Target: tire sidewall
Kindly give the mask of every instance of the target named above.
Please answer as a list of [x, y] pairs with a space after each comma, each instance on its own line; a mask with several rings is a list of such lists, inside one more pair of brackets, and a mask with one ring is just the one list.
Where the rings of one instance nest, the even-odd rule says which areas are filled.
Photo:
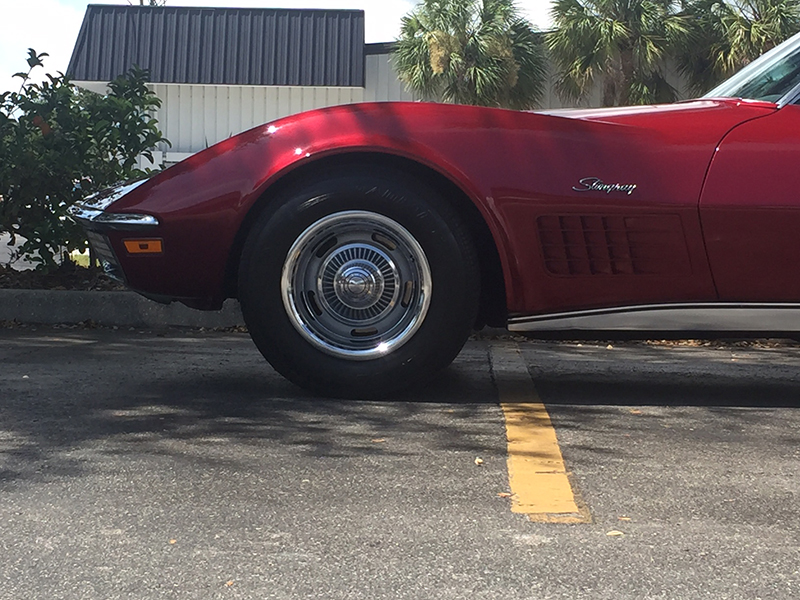
[[[465, 227], [449, 205], [426, 186], [415, 180], [377, 172], [368, 174], [345, 172], [286, 190], [256, 222], [245, 245], [240, 272], [240, 299], [246, 324], [258, 348], [275, 368], [294, 382], [317, 391], [337, 395], [390, 395], [400, 388], [431, 375], [451, 362], [468, 336], [477, 311], [478, 286], [474, 252]], [[332, 214], [352, 210], [361, 210], [381, 214], [402, 225], [422, 247], [430, 266], [432, 283], [429, 307], [422, 324], [408, 341], [383, 357], [367, 360], [352, 360], [328, 354], [316, 348], [296, 330], [285, 310], [280, 285], [282, 272], [289, 249], [304, 231], [319, 220]]]

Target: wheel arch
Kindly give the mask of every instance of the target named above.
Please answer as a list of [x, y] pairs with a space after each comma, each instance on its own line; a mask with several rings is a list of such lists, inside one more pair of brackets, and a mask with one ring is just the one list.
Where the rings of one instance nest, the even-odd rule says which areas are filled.
[[225, 282], [225, 293], [229, 298], [237, 295], [238, 267], [244, 245], [250, 230], [261, 214], [269, 205], [271, 199], [297, 182], [348, 166], [369, 166], [386, 168], [403, 175], [415, 177], [429, 186], [456, 209], [465, 219], [478, 253], [481, 281], [480, 300], [477, 327], [484, 326], [505, 327], [507, 323], [506, 283], [503, 266], [495, 239], [489, 226], [478, 208], [466, 192], [449, 178], [437, 170], [408, 158], [395, 155], [379, 153], [353, 152], [324, 157], [297, 167], [273, 182], [249, 209], [235, 237], [227, 262]]

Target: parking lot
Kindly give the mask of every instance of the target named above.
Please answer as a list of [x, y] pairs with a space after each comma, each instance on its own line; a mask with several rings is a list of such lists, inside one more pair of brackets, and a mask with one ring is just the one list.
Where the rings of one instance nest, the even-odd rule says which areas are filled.
[[[245, 333], [47, 328], [0, 328], [0, 598], [105, 599], [193, 598], [458, 599], [787, 599], [800, 597], [800, 346], [792, 344], [557, 343], [507, 339], [472, 339], [454, 364], [432, 385], [388, 401], [347, 401], [312, 397], [281, 378], [264, 362]], [[519, 492], [510, 483], [509, 406], [538, 404], [544, 403], [557, 436], [566, 480], [583, 522], [547, 522], [513, 510]], [[529, 448], [525, 458], [551, 460], [551, 455]]]

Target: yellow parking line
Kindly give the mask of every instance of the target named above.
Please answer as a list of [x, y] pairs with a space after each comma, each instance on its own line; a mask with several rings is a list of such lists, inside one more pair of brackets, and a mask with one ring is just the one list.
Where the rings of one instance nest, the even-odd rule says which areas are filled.
[[558, 523], [585, 523], [590, 521], [589, 513], [573, 492], [553, 426], [546, 408], [539, 398], [526, 366], [516, 345], [493, 344], [490, 351], [493, 371], [505, 420], [508, 443], [508, 468], [513, 512], [527, 514], [532, 521]]

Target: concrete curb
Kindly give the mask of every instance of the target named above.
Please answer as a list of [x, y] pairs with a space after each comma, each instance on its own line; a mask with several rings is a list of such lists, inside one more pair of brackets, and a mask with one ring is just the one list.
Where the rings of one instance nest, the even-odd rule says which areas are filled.
[[[131, 327], [153, 329], [172, 327], [201, 328], [220, 328], [243, 327], [244, 323], [238, 301], [231, 299], [227, 300], [221, 311], [202, 311], [191, 309], [177, 302], [167, 305], [157, 303], [130, 291], [101, 292], [97, 291], [26, 290], [0, 289], [0, 321], [15, 322], [22, 324], [41, 324], [50, 325], [61, 324], [74, 325], [88, 321], [104, 326]], [[488, 327], [480, 331], [481, 335], [496, 336], [510, 335], [508, 330]]]
[[90, 291], [26, 290], [0, 289], [0, 321], [15, 321], [19, 323], [42, 324], [76, 324], [88, 321], [101, 325], [125, 327], [155, 328], [166, 327], [221, 328], [244, 326], [237, 300], [228, 300], [221, 311], [200, 311], [191, 309], [179, 303], [164, 305], [149, 300], [133, 292], [125, 291], [106, 292]]

